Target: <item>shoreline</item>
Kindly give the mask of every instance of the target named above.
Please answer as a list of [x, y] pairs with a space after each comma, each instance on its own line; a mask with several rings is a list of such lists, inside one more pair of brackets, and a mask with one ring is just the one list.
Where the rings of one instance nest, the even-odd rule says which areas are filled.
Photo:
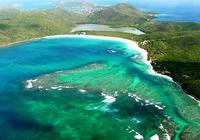
[[[131, 49], [135, 49], [141, 52], [141, 54], [143, 58], [144, 63], [146, 63], [149, 67], [149, 69], [147, 71], [149, 74], [162, 77], [165, 78], [165, 79], [178, 84], [178, 83], [174, 81], [172, 77], [165, 75], [161, 74], [154, 70], [152, 65], [151, 64], [151, 60], [148, 60], [148, 54], [147, 50], [144, 49], [139, 47], [138, 43], [135, 41], [123, 38], [117, 37], [104, 36], [92, 35], [80, 35], [70, 34], [66, 34], [64, 35], [53, 35], [42, 37], [34, 38], [21, 41], [17, 41], [12, 43], [8, 43], [8, 45], [0, 45], [0, 50], [1, 48], [12, 47], [12, 45], [14, 45], [31, 41], [42, 39], [54, 38], [67, 37], [75, 37], [90, 38], [97, 39], [110, 40], [119, 41], [127, 44], [127, 48], [128, 47]], [[186, 93], [185, 94], [192, 99], [200, 104], [200, 101], [194, 96], [190, 95]]]
[[31, 41], [37, 40], [42, 38], [44, 37], [37, 37], [39, 38], [34, 38], [20, 41], [16, 41], [14, 42], [8, 43], [1, 45], [0, 46], [0, 50], [2, 48], [13, 47], [11, 46], [15, 45], [28, 42]]

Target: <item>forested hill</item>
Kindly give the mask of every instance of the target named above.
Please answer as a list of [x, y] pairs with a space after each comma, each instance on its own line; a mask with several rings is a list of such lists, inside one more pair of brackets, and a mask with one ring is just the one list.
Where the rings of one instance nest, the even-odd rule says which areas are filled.
[[152, 18], [149, 14], [142, 12], [135, 8], [127, 4], [118, 4], [113, 6], [102, 9], [104, 10], [97, 11], [90, 15], [89, 18], [89, 22], [92, 23], [104, 24], [115, 25], [113, 26], [118, 25], [135, 26], [136, 24], [140, 24], [147, 21]]

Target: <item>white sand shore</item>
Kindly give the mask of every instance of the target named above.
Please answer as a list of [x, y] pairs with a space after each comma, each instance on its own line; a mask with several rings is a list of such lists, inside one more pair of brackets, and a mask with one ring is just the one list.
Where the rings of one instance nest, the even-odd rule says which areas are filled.
[[22, 43], [26, 43], [27, 42], [37, 40], [42, 38], [31, 38], [33, 39], [29, 39], [21, 41], [16, 41], [11, 43], [7, 43], [2, 45], [0, 45], [0, 48], [8, 47], [12, 47], [10, 46], [20, 44]]

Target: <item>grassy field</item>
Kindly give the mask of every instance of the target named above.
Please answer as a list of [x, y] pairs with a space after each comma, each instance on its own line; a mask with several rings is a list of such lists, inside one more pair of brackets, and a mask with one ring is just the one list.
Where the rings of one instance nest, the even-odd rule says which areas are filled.
[[4, 45], [15, 42], [43, 36], [59, 34], [69, 34], [73, 26], [79, 23], [90, 23], [107, 24], [113, 27], [124, 26], [136, 27], [145, 32], [146, 34], [141, 36], [137, 36], [130, 34], [115, 32], [87, 32], [87, 34], [96, 35], [102, 35], [120, 37], [138, 41], [140, 46], [149, 52], [149, 57], [152, 61], [152, 64], [158, 72], [172, 76], [174, 80], [180, 84], [186, 92], [200, 99], [200, 76], [199, 72], [200, 66], [200, 24], [196, 23], [180, 23], [170, 22], [162, 23], [154, 21], [152, 14], [151, 16], [146, 13], [143, 13], [125, 4], [120, 4], [116, 6], [109, 7], [101, 11], [96, 12], [88, 16], [72, 13], [57, 9], [53, 10], [24, 11], [14, 10], [0, 10], [0, 45]]

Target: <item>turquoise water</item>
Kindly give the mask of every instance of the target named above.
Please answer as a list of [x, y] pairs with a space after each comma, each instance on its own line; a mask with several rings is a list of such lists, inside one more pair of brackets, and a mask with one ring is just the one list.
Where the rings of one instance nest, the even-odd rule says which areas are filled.
[[144, 61], [141, 52], [136, 48], [130, 49], [127, 43], [111, 39], [88, 38], [79, 36], [67, 37], [44, 38], [0, 49], [0, 129], [0, 140], [30, 140], [34, 139], [45, 140], [53, 139], [60, 140], [67, 140], [112, 139], [118, 140], [141, 139], [148, 139], [158, 137], [161, 139], [181, 139], [179, 137], [197, 139], [199, 136], [200, 112], [200, 108], [198, 103], [186, 95], [178, 85], [171, 81], [162, 77], [152, 75], [148, 73], [149, 66]]

